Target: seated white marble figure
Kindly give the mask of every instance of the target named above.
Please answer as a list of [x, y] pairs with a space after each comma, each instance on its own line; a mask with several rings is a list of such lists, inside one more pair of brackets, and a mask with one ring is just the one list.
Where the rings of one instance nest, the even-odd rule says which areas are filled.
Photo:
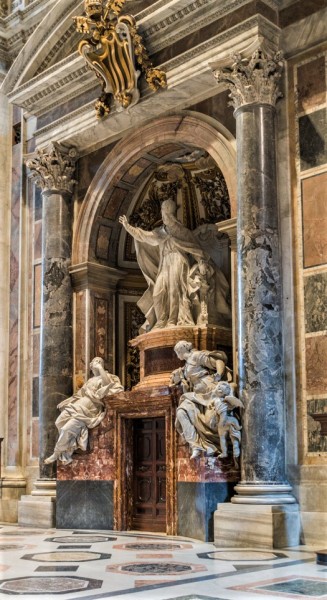
[[85, 451], [87, 447], [88, 435], [88, 430], [97, 426], [103, 419], [105, 415], [103, 400], [104, 397], [124, 391], [119, 378], [105, 370], [103, 359], [99, 357], [95, 357], [90, 364], [93, 374], [76, 394], [60, 403], [57, 408], [61, 410], [61, 413], [57, 419], [55, 424], [59, 432], [59, 437], [54, 449], [53, 454], [44, 461], [47, 465], [58, 460], [64, 464], [68, 464], [72, 462], [72, 454], [78, 448]]
[[192, 460], [204, 454], [208, 456], [218, 454], [220, 443], [218, 428], [218, 415], [211, 394], [215, 389], [219, 380], [232, 381], [232, 375], [227, 365], [227, 355], [222, 351], [194, 350], [191, 342], [181, 341], [176, 344], [174, 349], [179, 359], [185, 361], [185, 365], [171, 373], [171, 385], [182, 385], [183, 392], [177, 409], [175, 426], [177, 430], [184, 438], [189, 445]]

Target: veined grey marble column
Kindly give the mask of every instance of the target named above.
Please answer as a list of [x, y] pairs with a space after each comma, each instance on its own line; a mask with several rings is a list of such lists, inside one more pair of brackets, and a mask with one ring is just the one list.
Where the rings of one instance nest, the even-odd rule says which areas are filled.
[[41, 315], [39, 408], [40, 430], [40, 479], [50, 479], [55, 476], [54, 465], [44, 465], [44, 459], [52, 453], [56, 442], [57, 434], [55, 423], [57, 415], [57, 404], [72, 394], [73, 356], [72, 312], [72, 290], [69, 269], [71, 264], [72, 242], [72, 193], [75, 182], [73, 178], [76, 155], [75, 149], [68, 149], [56, 143], [52, 143], [47, 148], [37, 151], [35, 156], [26, 162], [36, 183], [42, 190], [43, 201], [42, 222], [42, 292]]
[[238, 495], [232, 498], [232, 502], [247, 504], [284, 504], [295, 502], [285, 475], [285, 398], [284, 388], [281, 261], [279, 241], [276, 156], [275, 139], [275, 103], [280, 95], [278, 85], [283, 66], [280, 53], [271, 57], [258, 49], [249, 60], [235, 55], [233, 65], [215, 72], [216, 81], [225, 83], [230, 88], [237, 126], [237, 171], [238, 187], [237, 256], [239, 381], [240, 395], [245, 405], [242, 435], [242, 480], [236, 488]]

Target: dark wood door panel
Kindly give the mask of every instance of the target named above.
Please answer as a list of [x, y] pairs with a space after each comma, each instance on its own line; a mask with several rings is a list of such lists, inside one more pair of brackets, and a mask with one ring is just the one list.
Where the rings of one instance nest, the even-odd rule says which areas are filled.
[[165, 532], [166, 528], [166, 445], [165, 418], [153, 418], [151, 419], [135, 419], [134, 424], [134, 457], [133, 480], [133, 500], [132, 529]]

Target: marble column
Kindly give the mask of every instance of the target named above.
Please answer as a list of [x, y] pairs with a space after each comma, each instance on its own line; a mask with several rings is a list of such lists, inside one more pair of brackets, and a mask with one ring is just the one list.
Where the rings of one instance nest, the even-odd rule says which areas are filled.
[[75, 149], [68, 149], [56, 143], [52, 143], [47, 148], [37, 151], [35, 156], [27, 161], [27, 165], [37, 186], [41, 187], [43, 199], [42, 222], [42, 289], [41, 312], [39, 409], [40, 427], [40, 445], [39, 450], [41, 479], [55, 477], [54, 465], [44, 465], [44, 459], [52, 453], [58, 435], [54, 424], [57, 416], [57, 404], [71, 395], [73, 390], [72, 379], [73, 370], [72, 291], [69, 269], [71, 264], [72, 242], [72, 193], [75, 182], [73, 178], [76, 155]]
[[[270, 56], [258, 49], [249, 59], [236, 54], [233, 64], [214, 72], [218, 83], [224, 83], [230, 90], [230, 98], [235, 109], [237, 146], [238, 211], [237, 220], [237, 279], [238, 301], [237, 307], [238, 333], [239, 392], [245, 406], [243, 417], [242, 441], [241, 482], [236, 487], [237, 494], [232, 499], [232, 503], [270, 507], [292, 505], [296, 502], [285, 474], [285, 405], [283, 351], [282, 284], [280, 245], [279, 235], [275, 130], [275, 104], [280, 95], [278, 86], [283, 67], [283, 62], [280, 53]], [[260, 512], [274, 514], [274, 509], [264, 509]], [[294, 543], [288, 537], [285, 542]]]

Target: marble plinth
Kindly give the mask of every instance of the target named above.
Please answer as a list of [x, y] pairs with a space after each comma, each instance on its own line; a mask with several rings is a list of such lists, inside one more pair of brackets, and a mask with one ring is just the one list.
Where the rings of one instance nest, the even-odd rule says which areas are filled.
[[37, 496], [27, 495], [22, 497], [18, 504], [18, 524], [21, 526], [47, 528], [51, 528], [55, 527], [56, 499], [54, 496]]
[[174, 347], [177, 342], [183, 340], [191, 342], [194, 348], [201, 350], [212, 350], [221, 347], [222, 349], [231, 348], [232, 344], [232, 332], [230, 328], [210, 325], [201, 327], [194, 326], [174, 327], [162, 329], [155, 329], [139, 336], [130, 342], [133, 347], [138, 347], [140, 351], [140, 382], [135, 388], [142, 388], [152, 386], [169, 385], [171, 372], [183, 364], [177, 357], [174, 351]]
[[57, 502], [56, 527], [59, 529], [95, 529], [112, 530], [114, 527], [114, 507], [113, 503], [114, 481], [78, 481], [57, 481]]
[[177, 507], [178, 513], [177, 524], [177, 534], [184, 537], [189, 537], [205, 541], [212, 541], [214, 538], [214, 513], [218, 502], [227, 502], [230, 498], [233, 492], [234, 485], [229, 482], [177, 482]]
[[214, 515], [214, 542], [219, 547], [245, 547], [268, 548], [279, 548], [299, 545], [300, 533], [300, 518], [298, 504], [282, 505], [240, 505], [225, 503], [227, 504], [218, 504], [217, 510]]

